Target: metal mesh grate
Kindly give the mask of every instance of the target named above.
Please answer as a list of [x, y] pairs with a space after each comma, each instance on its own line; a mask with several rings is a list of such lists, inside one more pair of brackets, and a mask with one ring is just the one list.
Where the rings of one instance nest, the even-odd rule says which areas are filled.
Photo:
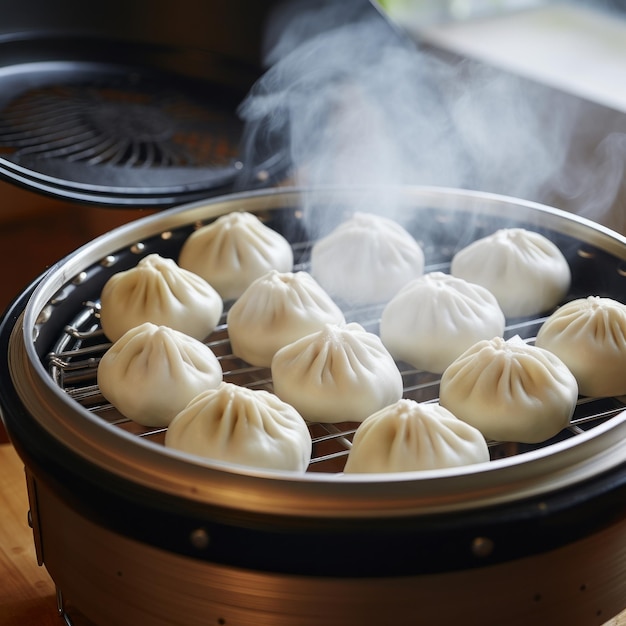
[[[85, 303], [84, 309], [66, 328], [55, 349], [48, 357], [50, 373], [55, 381], [77, 402], [104, 421], [141, 438], [145, 438], [159, 445], [163, 444], [165, 429], [144, 427], [124, 417], [103, 398], [96, 383], [96, 375], [99, 359], [110, 346], [103, 334], [99, 322], [99, 302], [91, 301]], [[517, 455], [578, 435], [622, 412], [625, 407], [624, 398], [610, 398], [596, 399], [580, 397], [570, 426], [553, 438], [540, 444], [522, 444], [511, 442], [488, 442], [491, 458], [496, 459]], [[309, 424], [313, 442], [313, 457], [308, 471], [335, 473], [342, 471], [358, 423]], [[232, 353], [228, 335], [225, 312], [219, 325], [206, 341], [220, 361], [226, 381], [252, 388], [272, 391], [272, 382], [269, 369], [250, 366]], [[421, 402], [436, 402], [438, 398], [440, 376], [413, 368], [403, 363], [398, 363], [403, 379], [405, 397]], [[545, 317], [534, 317], [507, 324], [505, 338], [518, 335], [528, 342], [533, 344], [535, 336]], [[357, 321], [369, 331], [377, 333], [382, 306], [345, 310], [347, 321]], [[579, 247], [577, 259], [591, 263], [595, 259], [587, 247]], [[310, 246], [310, 242], [294, 245], [295, 258], [307, 257], [302, 251]], [[426, 266], [425, 271], [449, 271], [449, 262]], [[302, 263], [295, 270], [308, 270], [308, 264]]]

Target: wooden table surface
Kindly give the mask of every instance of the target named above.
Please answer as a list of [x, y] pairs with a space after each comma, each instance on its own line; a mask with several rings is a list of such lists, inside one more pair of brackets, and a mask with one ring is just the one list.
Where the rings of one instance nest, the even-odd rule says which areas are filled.
[[[28, 506], [23, 463], [10, 443], [2, 443], [0, 449], [0, 626], [63, 626], [65, 622], [58, 614], [57, 610], [55, 585], [44, 568], [37, 564], [31, 530], [27, 520]], [[607, 622], [605, 626], [626, 626], [626, 611]]]
[[0, 626], [60, 626], [63, 621], [57, 613], [55, 586], [44, 567], [39, 566], [36, 559], [31, 528], [27, 525], [28, 503], [23, 464], [11, 444], [5, 443], [0, 446]]

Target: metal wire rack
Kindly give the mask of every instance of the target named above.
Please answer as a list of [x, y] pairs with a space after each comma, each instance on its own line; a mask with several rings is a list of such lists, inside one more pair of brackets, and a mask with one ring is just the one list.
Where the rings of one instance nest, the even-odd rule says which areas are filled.
[[[163, 445], [166, 428], [149, 428], [138, 424], [120, 414], [101, 394], [96, 381], [98, 363], [110, 345], [99, 324], [99, 301], [86, 301], [82, 312], [67, 326], [54, 351], [48, 355], [49, 371], [55, 382], [75, 401], [107, 423], [157, 445]], [[555, 437], [540, 444], [488, 441], [492, 460], [520, 454], [569, 438], [586, 431], [618, 414], [626, 408], [625, 398], [603, 398], [599, 399], [580, 397], [570, 425]], [[342, 472], [358, 423], [345, 422], [334, 424], [309, 423], [313, 444], [313, 452], [309, 472]], [[234, 355], [231, 349], [226, 321], [227, 309], [223, 314], [219, 324], [205, 342], [213, 351], [221, 364], [225, 381], [255, 389], [273, 391], [270, 369], [251, 366]], [[440, 375], [418, 370], [402, 362], [397, 362], [403, 381], [404, 397], [426, 403], [438, 401]], [[507, 324], [503, 337], [507, 338], [517, 335], [532, 344], [545, 316], [518, 320]], [[366, 330], [377, 333], [383, 305], [364, 307], [345, 311], [346, 319], [360, 323]], [[449, 264], [438, 264], [425, 267], [425, 272], [449, 270]], [[307, 264], [302, 264], [293, 270], [308, 270]]]

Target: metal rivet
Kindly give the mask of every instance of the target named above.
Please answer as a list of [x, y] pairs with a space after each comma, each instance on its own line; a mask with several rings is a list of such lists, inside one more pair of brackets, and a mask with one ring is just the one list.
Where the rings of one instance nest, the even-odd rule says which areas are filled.
[[141, 243], [137, 243], [130, 248], [130, 249], [132, 253], [137, 254], [142, 253], [145, 248], [145, 244]]
[[495, 546], [494, 542], [490, 539], [485, 537], [476, 537], [472, 542], [472, 547], [471, 545], [472, 552], [475, 556], [483, 558], [488, 556], [492, 554]]
[[204, 528], [200, 528], [193, 530], [190, 534], [190, 541], [193, 547], [197, 549], [204, 549], [208, 547], [210, 540], [208, 533]]
[[69, 287], [66, 286], [61, 290], [50, 300], [50, 304], [54, 306], [55, 305], [66, 300], [68, 296], [71, 291]]
[[37, 318], [36, 323], [37, 324], [42, 324], [46, 322], [50, 319], [53, 310], [52, 306], [49, 305], [42, 309]]
[[78, 285], [82, 283], [86, 280], [87, 276], [87, 272], [83, 271], [73, 278], [72, 282], [73, 284]]
[[101, 265], [104, 267], [110, 267], [115, 264], [116, 260], [117, 260], [115, 256], [113, 255], [108, 255], [101, 261]]

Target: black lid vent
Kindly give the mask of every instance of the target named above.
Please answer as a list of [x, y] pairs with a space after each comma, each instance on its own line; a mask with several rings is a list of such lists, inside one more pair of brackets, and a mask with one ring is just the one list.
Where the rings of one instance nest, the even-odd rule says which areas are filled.
[[231, 188], [242, 167], [238, 154], [243, 124], [236, 115], [238, 101], [206, 85], [166, 84], [144, 80], [132, 73], [108, 82], [64, 83], [39, 85], [21, 93], [0, 110], [0, 174], [28, 188], [79, 201], [108, 205], [171, 205], [220, 193]]

